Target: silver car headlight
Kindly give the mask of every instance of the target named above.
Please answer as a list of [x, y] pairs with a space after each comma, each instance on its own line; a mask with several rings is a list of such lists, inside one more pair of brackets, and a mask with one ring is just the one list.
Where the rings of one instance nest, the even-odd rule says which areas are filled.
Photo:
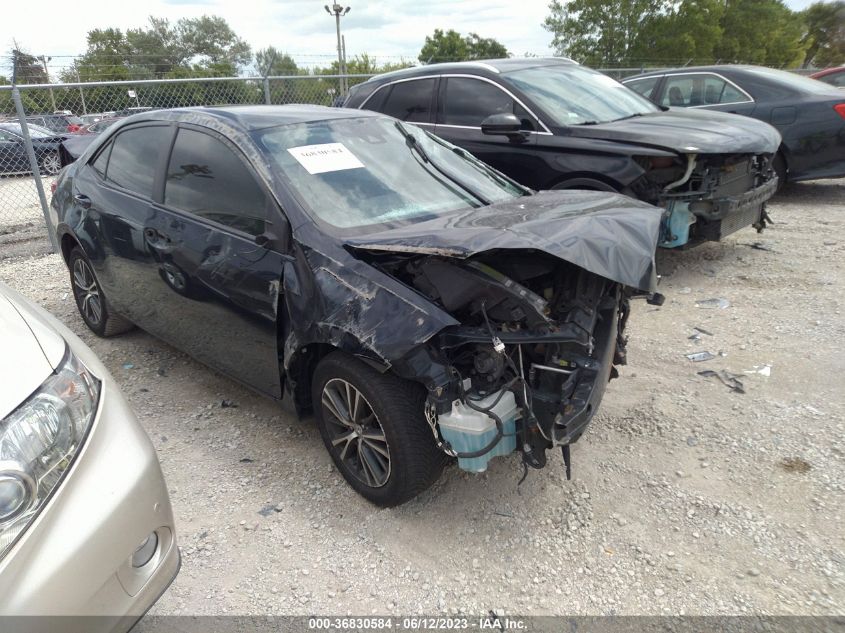
[[82, 445], [95, 416], [102, 384], [67, 347], [66, 353], [59, 367], [23, 404], [0, 422], [0, 559], [7, 552], [45, 504], [62, 479]]

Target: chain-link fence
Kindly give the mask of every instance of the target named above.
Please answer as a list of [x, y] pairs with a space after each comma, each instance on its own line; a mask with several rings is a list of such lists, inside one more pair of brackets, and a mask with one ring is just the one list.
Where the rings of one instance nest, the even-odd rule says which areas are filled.
[[[332, 105], [352, 86], [365, 80], [372, 75], [298, 75], [242, 78], [188, 78], [184, 79], [25, 85], [19, 86], [19, 109], [15, 102], [12, 86], [0, 86], [0, 236], [42, 223], [46, 214], [39, 187], [49, 199], [51, 184], [60, 167], [60, 143], [63, 137], [73, 134], [97, 134], [122, 117], [146, 110], [177, 107], [246, 104], [275, 104], [302, 103]], [[644, 67], [603, 69], [601, 71], [619, 80], [649, 69]], [[32, 142], [25, 138], [27, 130]], [[21, 124], [22, 120], [26, 122], [26, 131]]]
[[[120, 118], [147, 110], [179, 107], [247, 104], [276, 104], [301, 103], [333, 105], [349, 87], [366, 80], [371, 75], [312, 75], [247, 78], [195, 78], [180, 80], [150, 80], [130, 82], [98, 82], [18, 86], [18, 91], [26, 129], [22, 127], [11, 86], [0, 86], [0, 236], [44, 221], [44, 213], [38, 193], [38, 180], [49, 198], [51, 184], [60, 167], [60, 142], [69, 135], [98, 134]], [[33, 171], [32, 156], [37, 167]], [[26, 140], [27, 131], [31, 141]]]

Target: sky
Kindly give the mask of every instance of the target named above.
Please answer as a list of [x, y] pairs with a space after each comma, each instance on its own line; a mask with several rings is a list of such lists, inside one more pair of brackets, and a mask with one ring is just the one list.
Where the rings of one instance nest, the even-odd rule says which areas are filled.
[[[117, 27], [124, 29], [144, 26], [149, 15], [175, 20], [207, 14], [218, 15], [226, 19], [238, 35], [247, 40], [254, 50], [271, 45], [290, 54], [300, 63], [325, 65], [336, 57], [336, 39], [334, 18], [326, 13], [321, 0], [146, 0], [77, 1], [69, 5], [66, 0], [39, 0], [34, 6], [19, 0], [5, 2], [0, 30], [0, 48], [4, 54], [12, 48], [14, 40], [31, 54], [51, 56], [50, 70], [53, 75], [71, 60], [62, 56], [80, 55], [86, 49], [86, 33], [93, 28]], [[541, 27], [548, 12], [548, 0], [349, 0], [350, 12], [342, 21], [342, 31], [346, 37], [347, 57], [366, 52], [383, 60], [404, 58], [415, 60], [426, 38], [435, 28], [454, 29], [464, 34], [472, 32], [499, 40], [514, 54], [550, 54], [551, 35]], [[792, 9], [802, 9], [814, 0], [786, 0]]]

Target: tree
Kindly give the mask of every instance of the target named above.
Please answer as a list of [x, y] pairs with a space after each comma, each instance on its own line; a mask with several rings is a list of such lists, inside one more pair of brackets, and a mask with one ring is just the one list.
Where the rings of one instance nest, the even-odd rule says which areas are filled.
[[723, 62], [747, 63], [778, 67], [790, 67], [799, 65], [803, 60], [808, 43], [801, 41], [804, 29], [800, 17], [794, 13], [780, 0], [727, 0], [722, 21], [723, 34], [719, 43], [714, 49], [714, 55]]
[[424, 44], [418, 57], [419, 61], [425, 64], [431, 63], [460, 61], [506, 57], [510, 55], [506, 47], [494, 39], [490, 38], [481, 38], [477, 33], [471, 33], [465, 37], [456, 31], [451, 30], [445, 32], [441, 29], [435, 29], [433, 35], [426, 36]]
[[238, 37], [223, 18], [212, 16], [183, 19], [172, 25], [167, 19], [150, 16], [148, 26], [123, 32], [119, 28], [97, 29], [89, 31], [87, 38], [87, 50], [74, 67], [66, 70], [62, 75], [62, 81], [77, 81], [76, 72], [82, 81], [103, 80], [123, 80], [199, 76], [232, 76], [252, 60], [251, 49], [245, 41]]
[[649, 62], [668, 65], [701, 64], [711, 63], [714, 59], [714, 49], [721, 39], [723, 31], [722, 22], [725, 9], [723, 0], [682, 0], [679, 4], [672, 7], [665, 12], [654, 16], [644, 24], [632, 42], [629, 58], [626, 62], [632, 65], [639, 65]]
[[12, 70], [12, 74], [18, 84], [26, 84], [49, 83], [49, 78], [45, 70], [42, 60], [20, 49], [16, 42], [15, 47], [12, 49], [11, 54], [12, 61], [10, 65]]
[[203, 58], [199, 65], [229, 64], [236, 67], [248, 64], [252, 58], [250, 46], [246, 41], [238, 37], [223, 17], [205, 15], [199, 18], [184, 18], [177, 22], [176, 31], [181, 46], [193, 57]]
[[264, 76], [278, 76], [295, 75], [299, 74], [298, 66], [292, 57], [286, 53], [281, 53], [274, 46], [270, 46], [265, 49], [260, 49], [255, 52], [255, 66], [258, 73]]
[[820, 67], [833, 66], [845, 64], [845, 1], [841, 0], [834, 2], [817, 2], [811, 5], [801, 13], [806, 29], [801, 43], [807, 47], [803, 67], [813, 66]]
[[617, 66], [631, 63], [631, 56], [636, 49], [637, 39], [644, 30], [649, 27], [660, 14], [664, 3], [660, 0], [571, 0], [564, 3], [554, 0], [549, 4], [550, 14], [543, 23], [544, 28], [553, 34], [552, 44], [558, 54], [568, 56], [592, 66]]

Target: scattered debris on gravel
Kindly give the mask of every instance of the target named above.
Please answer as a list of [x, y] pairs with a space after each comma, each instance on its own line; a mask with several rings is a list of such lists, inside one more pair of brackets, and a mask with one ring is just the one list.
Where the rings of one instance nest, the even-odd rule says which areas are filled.
[[[0, 279], [53, 312], [91, 345], [114, 374], [157, 448], [170, 488], [184, 560], [180, 575], [152, 612], [156, 614], [408, 614], [412, 613], [521, 614], [835, 614], [845, 605], [845, 538], [843, 523], [845, 376], [845, 180], [794, 184], [769, 207], [775, 224], [760, 235], [745, 229], [725, 241], [660, 255], [662, 308], [636, 301], [630, 323], [629, 364], [609, 386], [600, 411], [586, 434], [573, 448], [573, 481], [567, 483], [559, 456], [546, 470], [532, 472], [520, 487], [519, 455], [494, 459], [488, 472], [478, 477], [450, 467], [432, 489], [398, 509], [377, 509], [358, 496], [335, 471], [312, 420], [298, 421], [288, 409], [255, 395], [139, 330], [107, 341], [90, 334], [77, 315], [62, 258], [44, 254], [44, 237], [0, 260]], [[686, 359], [706, 347], [714, 356], [701, 364]]]

